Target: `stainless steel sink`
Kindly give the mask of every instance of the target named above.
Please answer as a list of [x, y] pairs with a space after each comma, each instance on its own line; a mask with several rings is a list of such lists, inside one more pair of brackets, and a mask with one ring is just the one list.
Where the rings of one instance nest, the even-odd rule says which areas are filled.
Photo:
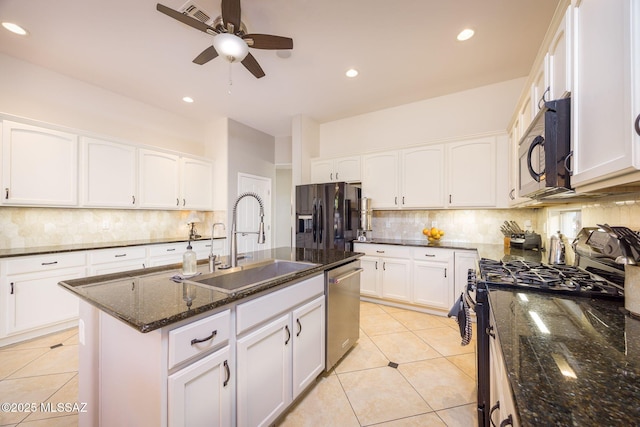
[[317, 266], [317, 264], [302, 262], [278, 260], [272, 260], [274, 259], [236, 267], [231, 269], [208, 274], [191, 281], [202, 285], [210, 286], [222, 292], [231, 293], [259, 285], [272, 280], [292, 276], [298, 272]]

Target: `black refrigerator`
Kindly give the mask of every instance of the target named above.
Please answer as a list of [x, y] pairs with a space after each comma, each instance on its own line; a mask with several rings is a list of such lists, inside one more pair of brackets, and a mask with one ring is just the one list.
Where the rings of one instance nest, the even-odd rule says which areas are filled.
[[342, 182], [335, 183], [313, 184], [296, 186], [296, 247], [314, 249], [333, 249], [351, 251], [353, 247], [353, 242], [357, 237], [357, 231], [359, 227], [359, 203], [361, 195], [361, 188]]

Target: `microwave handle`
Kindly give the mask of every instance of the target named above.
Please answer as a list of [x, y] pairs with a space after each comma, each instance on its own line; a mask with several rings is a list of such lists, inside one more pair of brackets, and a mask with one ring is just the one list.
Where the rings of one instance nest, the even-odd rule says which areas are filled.
[[569, 165], [569, 162], [571, 158], [573, 155], [573, 151], [570, 151], [568, 155], [565, 158], [564, 163], [564, 167], [567, 172], [568, 172], [569, 176], [573, 176], [573, 171]]
[[545, 172], [543, 171], [539, 173], [534, 171], [533, 167], [531, 163], [531, 159], [533, 151], [536, 146], [544, 144], [544, 138], [541, 136], [536, 136], [532, 142], [528, 150], [527, 157], [527, 164], [529, 172], [531, 176], [535, 181], [540, 182], [541, 178]]

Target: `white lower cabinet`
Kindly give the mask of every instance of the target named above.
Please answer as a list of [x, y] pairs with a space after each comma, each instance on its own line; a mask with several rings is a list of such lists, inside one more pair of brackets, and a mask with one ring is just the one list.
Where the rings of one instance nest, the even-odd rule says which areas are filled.
[[[491, 425], [502, 426], [519, 426], [519, 420], [515, 410], [515, 405], [513, 399], [513, 395], [507, 374], [506, 369], [498, 336], [494, 328], [494, 334], [490, 336], [489, 354], [490, 366], [490, 413]], [[491, 314], [490, 324], [495, 326], [495, 320]]]
[[453, 250], [426, 248], [428, 249], [416, 248], [413, 253], [414, 258], [413, 269], [413, 303], [441, 309], [450, 309], [453, 303], [454, 289], [454, 271], [452, 267], [454, 254]]
[[149, 246], [148, 259], [149, 267], [163, 266], [182, 262], [184, 252], [187, 250], [188, 242], [178, 242], [180, 243], [162, 244]]
[[[360, 259], [363, 270], [361, 274], [361, 295], [375, 297], [382, 297], [381, 284], [381, 278], [378, 272], [378, 267], [380, 262], [380, 257], [370, 256], [366, 255], [360, 258]], [[360, 252], [363, 250], [356, 248], [355, 251]]]
[[408, 260], [389, 258], [383, 258], [381, 261], [382, 271], [381, 269], [382, 297], [389, 298], [401, 301], [410, 301], [411, 299], [410, 261]]
[[477, 264], [479, 257], [477, 250], [465, 250], [463, 251], [455, 251], [454, 259], [455, 269], [455, 285], [454, 300], [463, 293], [466, 289], [468, 281], [468, 273], [470, 269], [477, 270]]
[[232, 401], [231, 372], [229, 362], [231, 355], [230, 347], [226, 346], [220, 350], [182, 369], [168, 377], [168, 427], [225, 427], [231, 425], [232, 415]]
[[108, 274], [144, 268], [146, 263], [146, 248], [143, 246], [136, 246], [132, 247], [128, 247], [89, 251], [89, 275], [97, 275]]
[[356, 243], [353, 249], [357, 252], [362, 252], [366, 254], [361, 260], [361, 266], [363, 270], [361, 277], [361, 295], [392, 299], [400, 301], [409, 302], [411, 298], [411, 279], [410, 275], [411, 267], [411, 248], [391, 245], [362, 244]]
[[86, 273], [86, 257], [83, 251], [79, 253], [21, 257], [4, 261], [0, 269], [2, 273], [1, 283], [3, 298], [2, 322], [0, 324], [0, 335], [8, 338], [0, 340], [0, 345], [16, 342], [72, 326], [78, 316], [78, 299], [58, 285], [58, 281], [84, 277]]

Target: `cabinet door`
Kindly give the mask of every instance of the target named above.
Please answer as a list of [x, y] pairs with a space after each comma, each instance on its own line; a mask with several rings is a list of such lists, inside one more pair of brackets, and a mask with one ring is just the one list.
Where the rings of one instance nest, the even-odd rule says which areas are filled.
[[6, 276], [6, 282], [9, 287], [9, 295], [6, 299], [6, 328], [7, 334], [11, 334], [44, 327], [77, 318], [79, 310], [79, 301], [77, 297], [58, 285], [59, 281], [80, 278], [86, 276], [85, 268], [70, 269], [11, 276]]
[[228, 346], [184, 368], [168, 377], [168, 427], [201, 427], [218, 426], [223, 427], [231, 425], [231, 397], [232, 383], [231, 370], [229, 365], [230, 355], [230, 350]]
[[494, 137], [486, 139], [465, 141], [449, 144], [448, 149], [449, 181], [449, 207], [490, 207], [496, 205], [496, 145]]
[[144, 149], [140, 149], [139, 152], [140, 189], [139, 193], [140, 197], [139, 206], [143, 208], [180, 208], [181, 204], [179, 190], [179, 157], [171, 154]]
[[211, 210], [213, 197], [212, 187], [213, 183], [212, 178], [213, 171], [212, 164], [201, 160], [183, 157], [181, 160], [181, 191], [182, 199], [180, 202], [182, 208], [188, 209]]
[[450, 263], [434, 261], [433, 262], [419, 261], [415, 261], [413, 268], [413, 302], [419, 304], [437, 308], [446, 309], [452, 308], [454, 291], [453, 282], [453, 272], [450, 267]]
[[333, 172], [334, 164], [333, 160], [315, 160], [311, 162], [311, 183], [324, 183], [333, 181]]
[[334, 181], [357, 182], [361, 181], [361, 156], [353, 156], [351, 157], [347, 157], [335, 159], [334, 169], [335, 173]]
[[455, 286], [454, 299], [458, 297], [463, 292], [466, 290], [468, 279], [468, 273], [469, 269], [477, 270], [477, 262], [479, 257], [477, 251], [456, 251], [454, 257], [455, 261]]
[[293, 395], [294, 399], [322, 373], [325, 367], [325, 296], [323, 295], [297, 309], [293, 313], [293, 369], [292, 373], [293, 385]]
[[400, 203], [403, 208], [444, 208], [444, 164], [445, 158], [443, 145], [431, 145], [401, 151], [401, 198]]
[[533, 115], [535, 116], [538, 112], [544, 106], [544, 102], [550, 100], [549, 94], [546, 89], [549, 87], [548, 80], [548, 53], [543, 59], [536, 72], [531, 90], [531, 95], [533, 102]]
[[77, 205], [78, 193], [78, 147], [76, 135], [24, 124], [4, 121], [2, 128], [2, 203], [12, 205], [71, 206]]
[[569, 6], [559, 26], [550, 43], [548, 54], [548, 62], [550, 95], [548, 99], [559, 99], [567, 92], [571, 92], [572, 88], [571, 45], [571, 35], [572, 7]]
[[574, 173], [571, 184], [578, 186], [616, 175], [636, 170], [640, 165], [639, 135], [634, 130], [634, 122], [640, 111], [640, 70], [638, 66], [640, 58], [639, 46], [640, 34], [640, 3], [636, 0], [623, 0], [612, 2], [604, 0], [581, 0], [574, 9], [574, 41], [575, 45], [574, 72], [574, 94], [572, 100], [572, 139], [574, 143]]
[[382, 297], [389, 298], [401, 301], [410, 301], [411, 297], [410, 292], [410, 261], [401, 259], [383, 258], [382, 261]]
[[84, 137], [82, 141], [83, 158], [82, 173], [82, 205], [87, 206], [114, 207], [130, 208], [136, 205], [137, 168], [136, 147], [125, 145], [97, 139]]
[[362, 196], [372, 199], [372, 208], [395, 208], [399, 207], [398, 192], [398, 153], [395, 151], [372, 154], [363, 156]]
[[292, 400], [291, 359], [291, 348], [293, 337], [290, 314], [286, 314], [265, 325], [237, 341], [237, 420], [239, 426], [257, 426], [270, 425]]
[[364, 271], [361, 274], [361, 295], [376, 297], [381, 297], [379, 266], [381, 270], [381, 260], [377, 257], [364, 256], [360, 258], [362, 270]]

